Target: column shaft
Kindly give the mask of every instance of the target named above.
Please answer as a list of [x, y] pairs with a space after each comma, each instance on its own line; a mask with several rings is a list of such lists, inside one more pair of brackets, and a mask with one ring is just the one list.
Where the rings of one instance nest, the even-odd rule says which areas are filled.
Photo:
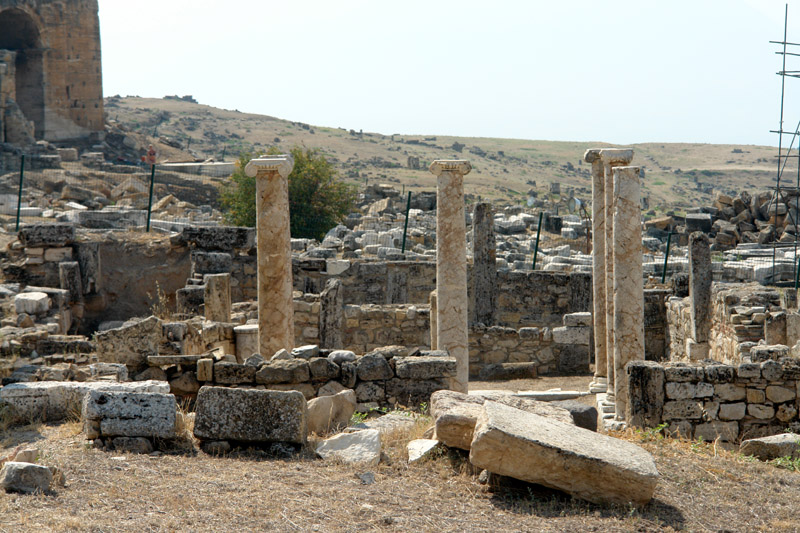
[[613, 220], [614, 232], [614, 318], [613, 322], [615, 381], [614, 382], [616, 419], [625, 420], [628, 400], [628, 380], [625, 367], [629, 361], [644, 360], [644, 308], [641, 219], [640, 167], [618, 167], [613, 170], [615, 203]]
[[593, 304], [593, 334], [595, 357], [595, 366], [594, 379], [589, 389], [599, 392], [607, 392], [607, 369], [606, 330], [606, 273], [605, 260], [606, 238], [604, 170], [599, 154], [595, 151], [586, 151], [585, 160], [592, 163], [592, 256]]

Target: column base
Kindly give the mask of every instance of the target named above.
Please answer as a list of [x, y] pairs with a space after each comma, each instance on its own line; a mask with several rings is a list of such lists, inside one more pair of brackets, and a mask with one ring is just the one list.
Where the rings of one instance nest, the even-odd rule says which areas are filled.
[[596, 396], [596, 406], [598, 413], [598, 426], [603, 432], [623, 430], [626, 426], [625, 421], [617, 419], [615, 403], [610, 395], [603, 393], [598, 393]]
[[595, 376], [593, 380], [589, 385], [589, 392], [594, 394], [601, 393], [606, 393], [608, 388], [608, 379], [604, 376]]

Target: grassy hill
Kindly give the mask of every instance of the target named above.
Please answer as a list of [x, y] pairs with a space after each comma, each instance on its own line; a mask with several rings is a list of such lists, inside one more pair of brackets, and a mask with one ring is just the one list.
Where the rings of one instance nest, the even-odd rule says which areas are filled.
[[[379, 181], [414, 190], [435, 188], [435, 180], [426, 168], [433, 159], [466, 158], [475, 168], [465, 179], [465, 192], [488, 199], [522, 203], [532, 187], [542, 195], [549, 193], [550, 182], [560, 182], [562, 187], [575, 187], [578, 198], [590, 199], [590, 166], [581, 161], [586, 148], [612, 146], [604, 143], [561, 142], [533, 140], [439, 136], [387, 135], [306, 124], [265, 116], [220, 109], [174, 98], [158, 99], [131, 97], [110, 97], [105, 100], [107, 118], [135, 132], [169, 139], [184, 148], [177, 152], [163, 149], [173, 159], [190, 156], [189, 151], [198, 157], [233, 160], [242, 152], [253, 152], [275, 146], [286, 150], [295, 145], [318, 148], [328, 156], [347, 180], [361, 183]], [[643, 195], [649, 196], [650, 208], [657, 212], [709, 204], [716, 188], [734, 194], [741, 190], [767, 189], [775, 184], [775, 147], [674, 143], [644, 143], [631, 145], [635, 150], [634, 164], [644, 166], [646, 174]], [[796, 166], [787, 170], [783, 179], [796, 183]], [[410, 168], [409, 158], [418, 158], [419, 168]]]

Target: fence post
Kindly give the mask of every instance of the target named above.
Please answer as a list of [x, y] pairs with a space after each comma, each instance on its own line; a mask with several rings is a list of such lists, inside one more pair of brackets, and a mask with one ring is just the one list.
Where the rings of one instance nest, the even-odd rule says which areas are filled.
[[799, 282], [800, 282], [800, 258], [797, 259], [799, 260], [795, 263], [796, 269], [794, 288], [796, 292], [797, 291]]
[[155, 171], [156, 166], [154, 163], [151, 167], [151, 172], [149, 192], [149, 197], [147, 213], [147, 217], [146, 232], [150, 231], [151, 216], [153, 196], [154, 183]]
[[24, 153], [21, 157], [20, 168], [19, 183], [18, 196], [18, 200], [16, 216], [16, 220], [15, 231], [19, 232], [20, 222], [21, 206], [23, 185], [24, 177], [24, 171], [25, 157]]
[[664, 264], [662, 274], [661, 283], [664, 284], [665, 282], [668, 263], [670, 247], [671, 247], [671, 240], [672, 232], [669, 232], [668, 235], [667, 245], [666, 247]]
[[541, 229], [542, 229], [543, 213], [544, 212], [540, 211], [538, 225], [537, 233], [534, 252], [532, 266], [532, 270], [535, 271], [537, 260]]
[[408, 194], [407, 204], [406, 211], [404, 227], [401, 253], [405, 252], [408, 223], [410, 207], [411, 197], [411, 191], [409, 191]]

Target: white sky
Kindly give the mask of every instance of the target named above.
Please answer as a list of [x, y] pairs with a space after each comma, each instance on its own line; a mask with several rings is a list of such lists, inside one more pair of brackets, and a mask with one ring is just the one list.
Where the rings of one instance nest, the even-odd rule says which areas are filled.
[[[150, 97], [192, 94], [200, 103], [325, 126], [385, 133], [428, 134], [628, 143], [657, 141], [776, 145], [779, 115], [781, 58], [768, 40], [782, 40], [785, 1], [769, 0], [602, 0], [400, 0], [159, 0], [100, 0], [104, 93]], [[787, 78], [785, 129], [794, 129], [800, 119], [800, 79]], [[788, 41], [800, 43], [800, 0], [789, 1]], [[800, 70], [800, 56], [788, 61], [786, 70]]]

